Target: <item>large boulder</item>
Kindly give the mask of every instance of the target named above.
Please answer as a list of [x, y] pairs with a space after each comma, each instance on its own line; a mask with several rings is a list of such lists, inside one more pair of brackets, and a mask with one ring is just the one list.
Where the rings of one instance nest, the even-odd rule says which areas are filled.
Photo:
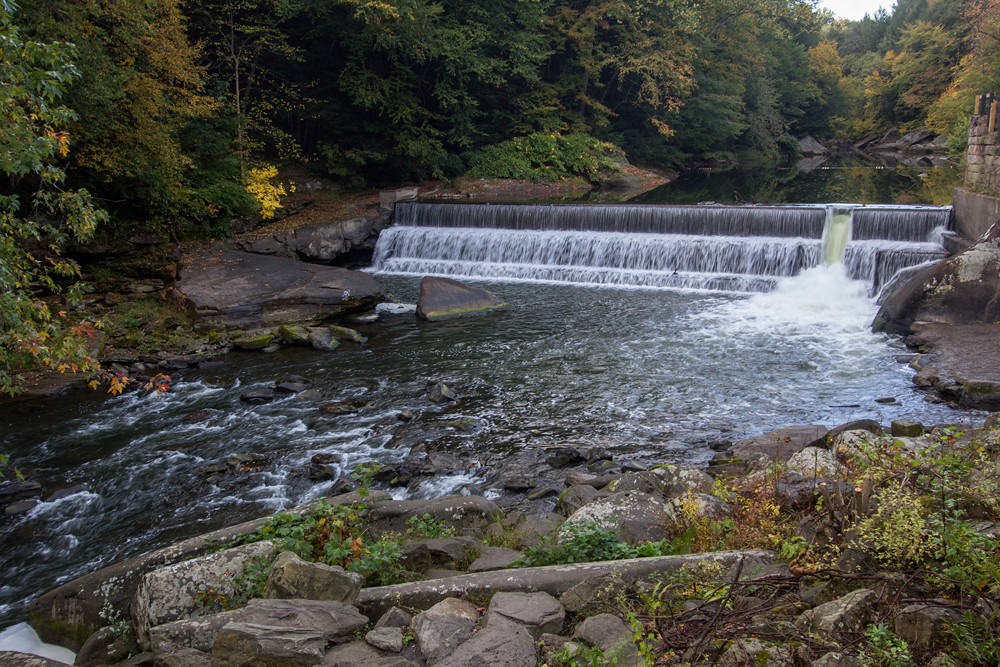
[[416, 313], [418, 317], [431, 321], [435, 321], [505, 309], [507, 304], [487, 290], [469, 287], [453, 279], [427, 276], [422, 279]]
[[810, 630], [830, 636], [834, 636], [841, 633], [861, 633], [870, 622], [875, 612], [875, 605], [878, 595], [875, 591], [867, 589], [858, 589], [840, 598], [821, 605], [805, 612], [796, 620], [796, 626], [805, 630]]
[[214, 611], [206, 602], [216, 596], [231, 597], [235, 591], [234, 577], [245, 571], [247, 563], [255, 559], [272, 558], [277, 550], [273, 543], [265, 541], [233, 548], [161, 568], [145, 575], [138, 586], [131, 608], [132, 620], [143, 649], [150, 650], [149, 629], [155, 626], [179, 620], [193, 618]]
[[206, 255], [182, 261], [179, 282], [174, 286], [182, 296], [197, 331], [236, 329], [255, 329], [290, 323], [295, 324], [317, 322], [327, 318], [370, 309], [384, 297], [382, 288], [368, 273], [304, 263], [292, 260], [230, 251]]
[[594, 501], [580, 508], [561, 525], [560, 534], [564, 534], [573, 527], [584, 527], [592, 524], [608, 530], [616, 530], [624, 542], [631, 544], [664, 539], [668, 536], [667, 529], [670, 521], [665, 511], [665, 503], [660, 497], [635, 491], [627, 491]]
[[269, 571], [264, 593], [265, 599], [301, 599], [335, 601], [352, 604], [356, 601], [364, 580], [363, 576], [354, 572], [347, 572], [341, 567], [306, 562], [293, 552], [281, 552]]
[[913, 325], [916, 321], [949, 324], [991, 323], [1000, 320], [1000, 223], [995, 223], [971, 248], [918, 272], [884, 301], [872, 325], [873, 331], [907, 335], [914, 332]]

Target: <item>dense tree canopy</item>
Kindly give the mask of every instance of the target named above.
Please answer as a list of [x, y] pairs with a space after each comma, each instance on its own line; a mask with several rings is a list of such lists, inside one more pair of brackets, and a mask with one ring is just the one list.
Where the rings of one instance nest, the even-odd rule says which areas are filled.
[[975, 94], [1000, 88], [1000, 0], [899, 0], [890, 14], [882, 10], [857, 22], [838, 21], [806, 0], [449, 0], [37, 0], [12, 16], [18, 31], [39, 43], [73, 42], [73, 65], [81, 75], [68, 84], [62, 103], [75, 113], [68, 126], [74, 149], [62, 162], [69, 186], [90, 188], [118, 223], [133, 222], [164, 232], [225, 232], [226, 219], [256, 207], [246, 182], [267, 163], [303, 164], [315, 173], [355, 183], [385, 184], [474, 173], [545, 174], [538, 152], [546, 145], [571, 172], [585, 174], [618, 146], [635, 162], [666, 166], [751, 155], [774, 156], [790, 153], [803, 135], [854, 140], [895, 127], [905, 131], [925, 124], [952, 137], [952, 147], [960, 149]]

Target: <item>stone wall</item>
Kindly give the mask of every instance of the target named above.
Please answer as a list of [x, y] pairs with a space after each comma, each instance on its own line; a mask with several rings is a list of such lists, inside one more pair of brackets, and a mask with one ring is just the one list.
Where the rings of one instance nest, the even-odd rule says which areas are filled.
[[971, 116], [966, 158], [965, 189], [993, 196], [1000, 194], [1000, 133], [996, 129], [989, 133], [989, 114]]
[[[971, 115], [967, 151], [965, 157], [966, 168], [964, 178], [964, 187], [955, 189], [954, 196], [955, 218], [955, 231], [967, 239], [974, 241], [981, 237], [993, 223], [1000, 219], [1000, 166], [1000, 131], [989, 132], [989, 114]], [[1000, 117], [996, 125], [1000, 129]]]

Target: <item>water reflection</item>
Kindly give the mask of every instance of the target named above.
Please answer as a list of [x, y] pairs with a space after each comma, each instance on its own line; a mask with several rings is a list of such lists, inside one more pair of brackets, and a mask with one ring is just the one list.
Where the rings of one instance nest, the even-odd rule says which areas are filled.
[[764, 203], [830, 203], [951, 205], [953, 188], [961, 184], [962, 172], [946, 157], [885, 154], [878, 159], [861, 157], [843, 158], [814, 157], [803, 159], [791, 167], [766, 164], [749, 167], [745, 165], [736, 168], [686, 172], [672, 182], [630, 200], [634, 203], [655, 204], [694, 204], [705, 201], [740, 201]]

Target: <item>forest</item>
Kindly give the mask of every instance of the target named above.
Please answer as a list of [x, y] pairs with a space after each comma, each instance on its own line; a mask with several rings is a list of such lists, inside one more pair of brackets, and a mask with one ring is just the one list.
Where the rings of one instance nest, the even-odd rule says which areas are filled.
[[9, 93], [2, 102], [8, 125], [18, 109], [33, 114], [39, 161], [36, 170], [12, 171], [1, 195], [34, 196], [47, 168], [60, 171], [59, 191], [85, 192], [113, 229], [128, 223], [162, 234], [222, 235], [233, 214], [259, 212], [261, 187], [278, 167], [297, 165], [350, 187], [383, 186], [460, 176], [538, 178], [586, 174], [621, 149], [634, 164], [677, 168], [726, 160], [793, 155], [802, 136], [856, 141], [896, 126], [904, 131], [925, 125], [950, 137], [949, 150], [961, 152], [975, 94], [1000, 89], [1000, 2], [993, 0], [900, 0], [894, 8], [854, 22], [843, 21], [803, 0], [250, 0], [34, 0], [17, 5], [3, 1], [4, 49], [45, 48], [50, 60], [18, 69], [23, 76], [54, 75], [39, 88], [39, 100]]

